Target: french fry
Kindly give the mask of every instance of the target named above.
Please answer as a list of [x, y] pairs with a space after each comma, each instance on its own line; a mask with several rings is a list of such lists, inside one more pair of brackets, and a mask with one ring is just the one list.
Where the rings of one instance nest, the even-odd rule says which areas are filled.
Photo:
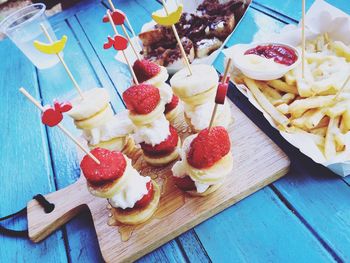
[[295, 71], [293, 70], [291, 70], [287, 72], [284, 76], [285, 81], [287, 84], [291, 86], [296, 85], [296, 80]]
[[317, 128], [310, 130], [310, 133], [319, 135], [320, 136], [325, 137], [327, 132], [327, 127], [320, 127], [322, 128]]
[[316, 108], [318, 109], [314, 109], [313, 114], [311, 114], [309, 118], [306, 120], [304, 124], [307, 129], [312, 129], [318, 126], [321, 121], [325, 115], [323, 108]]
[[342, 134], [344, 134], [348, 132], [349, 130], [347, 129], [344, 121], [345, 119], [342, 115], [341, 118], [339, 128]]
[[286, 93], [290, 93], [298, 95], [298, 91], [296, 86], [294, 85], [290, 85], [287, 83], [279, 79], [275, 79], [277, 80], [271, 80], [267, 82], [267, 84], [275, 89]]
[[344, 121], [344, 127], [348, 130], [350, 130], [350, 108], [349, 105], [347, 109], [342, 116], [342, 120]]
[[277, 110], [281, 112], [281, 113], [285, 115], [288, 114], [289, 108], [289, 106], [285, 103], [283, 103], [277, 106], [276, 107]]
[[349, 103], [348, 101], [341, 101], [332, 106], [327, 108], [325, 112], [329, 117], [334, 118], [341, 115], [347, 110]]
[[254, 80], [245, 77], [244, 80], [245, 83], [253, 95], [260, 105], [272, 118], [275, 121], [283, 127], [287, 126], [289, 122], [289, 119], [284, 115], [277, 110], [266, 98], [259, 89]]
[[265, 83], [260, 81], [256, 81], [256, 84], [262, 92], [275, 100], [279, 100], [283, 97], [282, 96], [276, 89], [272, 88], [268, 85]]
[[307, 111], [300, 117], [292, 120], [291, 119], [291, 124], [300, 128], [308, 128], [305, 125], [309, 118], [313, 116], [318, 109], [311, 109]]
[[334, 131], [335, 127], [338, 127], [339, 121], [340, 118], [338, 117], [334, 118], [330, 118], [329, 124], [328, 125], [327, 132], [325, 138], [324, 150], [324, 154], [327, 160], [329, 160], [333, 158], [336, 154], [336, 148], [334, 136]]
[[289, 113], [291, 113], [294, 118], [297, 118], [301, 116], [305, 111], [309, 109], [323, 107], [332, 105], [334, 103], [333, 99], [334, 97], [333, 95], [330, 95], [326, 96], [316, 96], [298, 100], [296, 100], [289, 105]]
[[337, 56], [344, 57], [348, 63], [349, 61], [350, 63], [350, 47], [346, 46], [343, 42], [339, 41], [334, 41], [329, 44], [329, 46], [330, 50], [334, 51]]

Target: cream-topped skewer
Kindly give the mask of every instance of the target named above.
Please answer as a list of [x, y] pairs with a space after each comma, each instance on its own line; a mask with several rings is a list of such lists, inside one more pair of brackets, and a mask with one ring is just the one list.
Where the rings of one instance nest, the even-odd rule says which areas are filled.
[[69, 68], [65, 62], [65, 61], [60, 53], [64, 48], [67, 40], [67, 36], [64, 35], [60, 41], [54, 42], [47, 30], [43, 24], [40, 24], [42, 30], [50, 43], [50, 45], [47, 45], [38, 41], [37, 40], [33, 42], [35, 48], [39, 51], [43, 53], [50, 54], [56, 54], [66, 71], [74, 86], [81, 97], [81, 98], [85, 98], [84, 97], [83, 93], [79, 85], [75, 79]]
[[[90, 151], [83, 146], [65, 127], [61, 124], [59, 123], [55, 124], [62, 130], [64, 134], [65, 134], [82, 150], [98, 164], [100, 164], [100, 162], [94, 155], [90, 153]], [[45, 108], [37, 101], [22, 87], [19, 90], [22, 94], [38, 108], [44, 113], [45, 112]]]

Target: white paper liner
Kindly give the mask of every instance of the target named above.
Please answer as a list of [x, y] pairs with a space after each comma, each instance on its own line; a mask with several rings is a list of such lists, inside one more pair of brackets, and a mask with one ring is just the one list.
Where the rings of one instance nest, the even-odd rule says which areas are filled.
[[[229, 36], [226, 38], [221, 47], [206, 57], [200, 58], [195, 58], [191, 64], [206, 64], [210, 65], [214, 62], [217, 57], [240, 23], [244, 17], [251, 3], [251, 0], [245, 0], [249, 3], [246, 10], [244, 14], [235, 27]], [[167, 6], [169, 10], [173, 10], [178, 4], [182, 2], [184, 8], [183, 11], [184, 12], [192, 13], [196, 11], [197, 7], [204, 1], [202, 0], [188, 0], [184, 1], [176, 0], [169, 0], [165, 2], [167, 2]], [[180, 59], [172, 65], [167, 67], [169, 74], [173, 74], [185, 66]], [[130, 61], [131, 64], [133, 64], [137, 58], [136, 57], [130, 45], [128, 45], [127, 49], [123, 51], [126, 52], [126, 55]], [[134, 45], [138, 53], [142, 50], [142, 41], [137, 37], [130, 39]], [[144, 32], [154, 27], [155, 23], [153, 20], [144, 24], [142, 27], [141, 32]], [[115, 59], [125, 64], [125, 60], [122, 52], [118, 52]]]
[[[307, 39], [312, 39], [320, 34], [327, 33], [334, 40], [338, 40], [342, 41], [346, 44], [350, 44], [350, 16], [342, 11], [322, 0], [316, 0], [306, 14], [305, 19], [306, 31], [305, 31]], [[283, 138], [296, 147], [304, 154], [311, 158], [314, 161], [328, 168], [338, 175], [344, 177], [350, 175], [350, 154], [344, 154], [337, 156], [331, 160], [326, 160], [323, 154], [307, 133], [290, 133], [279, 131]], [[269, 39], [274, 39], [274, 42], [284, 43], [296, 46], [301, 44], [301, 24], [297, 25], [288, 25], [283, 28], [280, 33], [269, 36]], [[240, 84], [236, 84], [237, 87], [258, 110], [262, 112], [264, 116], [274, 128], [277, 128], [273, 120], [268, 113], [265, 112], [245, 85]], [[225, 57], [231, 57], [230, 48], [223, 50]]]

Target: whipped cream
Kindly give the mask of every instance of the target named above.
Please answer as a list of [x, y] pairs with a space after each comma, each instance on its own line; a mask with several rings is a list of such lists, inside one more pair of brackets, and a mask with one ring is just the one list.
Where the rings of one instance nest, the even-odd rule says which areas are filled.
[[125, 209], [128, 208], [133, 208], [136, 202], [140, 200], [144, 195], [148, 193], [146, 185], [151, 179], [147, 175], [147, 177], [142, 176], [132, 167], [130, 159], [127, 158], [127, 168], [123, 176], [127, 176], [126, 184], [123, 185], [122, 189], [119, 190], [112, 198], [108, 199], [112, 207]]
[[168, 120], [166, 119], [164, 115], [161, 115], [160, 117], [153, 122], [149, 124], [143, 126], [139, 126], [135, 127], [135, 132], [133, 136], [134, 139], [136, 143], [139, 143], [144, 142], [153, 146], [154, 146], [162, 142], [170, 135], [169, 124]]
[[173, 93], [172, 88], [166, 83], [162, 83], [157, 86], [159, 90], [161, 99], [164, 103], [165, 104], [170, 103], [172, 99]]
[[[215, 101], [210, 101], [203, 104], [194, 107], [187, 104], [185, 104], [185, 112], [188, 118], [190, 119], [191, 123], [196, 130], [201, 130], [207, 128], [210, 122], [210, 119], [215, 105]], [[222, 126], [226, 128], [229, 126], [232, 120], [231, 115], [230, 107], [228, 103], [223, 104], [225, 105], [218, 105], [216, 116], [214, 122], [214, 126]]]
[[87, 129], [83, 131], [83, 135], [86, 140], [92, 145], [96, 145], [102, 142], [108, 141], [112, 139], [120, 137], [124, 137], [132, 133], [134, 129], [134, 127], [131, 121], [128, 116], [128, 111], [124, 110], [116, 115], [111, 119], [107, 122], [100, 126], [89, 130]]

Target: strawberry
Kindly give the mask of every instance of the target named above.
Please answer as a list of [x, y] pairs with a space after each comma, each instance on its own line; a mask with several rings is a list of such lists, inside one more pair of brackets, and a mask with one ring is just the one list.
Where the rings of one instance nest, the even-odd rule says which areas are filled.
[[175, 95], [173, 95], [172, 98], [171, 102], [167, 103], [165, 106], [165, 110], [164, 112], [165, 114], [169, 112], [175, 108], [176, 108], [179, 102], [179, 97]]
[[159, 104], [160, 98], [159, 90], [155, 87], [151, 85], [147, 84], [141, 84], [132, 86], [126, 90], [123, 94], [123, 99], [128, 109], [132, 112], [138, 114], [147, 114], [153, 111], [157, 106]]
[[121, 177], [125, 171], [127, 163], [122, 153], [116, 151], [112, 151], [102, 148], [96, 148], [89, 152], [94, 155], [100, 162], [98, 165], [90, 156], [86, 155], [84, 157], [80, 164], [81, 169], [88, 182], [95, 184], [101, 184], [111, 182]]
[[148, 193], [146, 194], [139, 200], [135, 203], [134, 208], [141, 208], [145, 207], [149, 204], [153, 197], [153, 185], [152, 181], [149, 181], [146, 185], [146, 187], [148, 191]]
[[226, 83], [219, 83], [217, 89], [217, 91], [215, 99], [215, 103], [220, 104], [224, 104], [228, 88], [228, 84]]
[[139, 82], [143, 82], [148, 80], [157, 75], [161, 70], [160, 66], [153, 62], [145, 59], [141, 59], [143, 60], [136, 60], [133, 66], [133, 69], [137, 78]]
[[184, 191], [188, 191], [195, 190], [196, 188], [194, 181], [188, 176], [186, 176], [182, 178], [178, 177], [173, 177], [175, 184], [178, 188]]
[[208, 128], [201, 131], [193, 141], [191, 142], [190, 149], [187, 155], [187, 160], [189, 164], [195, 168], [200, 169], [208, 168], [212, 166], [224, 156], [229, 153], [231, 145], [229, 136], [225, 128], [220, 126], [210, 128], [210, 133]]
[[178, 134], [176, 130], [176, 129], [171, 126], [169, 126], [170, 134], [164, 141], [157, 145], [153, 146], [149, 144], [143, 143], [140, 144], [142, 149], [146, 155], [158, 157], [166, 155], [174, 151], [178, 143]]

